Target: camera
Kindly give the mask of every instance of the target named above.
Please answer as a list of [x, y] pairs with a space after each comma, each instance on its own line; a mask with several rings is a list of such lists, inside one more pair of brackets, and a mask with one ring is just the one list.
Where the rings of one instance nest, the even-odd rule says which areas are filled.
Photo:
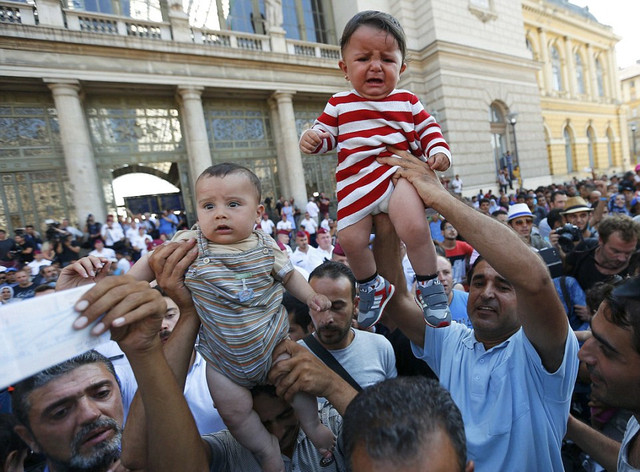
[[567, 222], [566, 224], [556, 230], [556, 234], [559, 236], [558, 243], [563, 251], [567, 253], [572, 251], [574, 242], [580, 241], [581, 237], [581, 230], [576, 226]]

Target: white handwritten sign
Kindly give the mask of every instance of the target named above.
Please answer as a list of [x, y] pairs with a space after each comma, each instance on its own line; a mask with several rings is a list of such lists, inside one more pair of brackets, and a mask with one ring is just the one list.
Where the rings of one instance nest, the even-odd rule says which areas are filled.
[[80, 330], [73, 329], [72, 324], [79, 314], [73, 308], [78, 299], [95, 284], [88, 284], [80, 287], [5, 305], [0, 308], [0, 388], [4, 388], [47, 368], [87, 351], [109, 340], [111, 335], [108, 331], [100, 336], [90, 335], [91, 326]]

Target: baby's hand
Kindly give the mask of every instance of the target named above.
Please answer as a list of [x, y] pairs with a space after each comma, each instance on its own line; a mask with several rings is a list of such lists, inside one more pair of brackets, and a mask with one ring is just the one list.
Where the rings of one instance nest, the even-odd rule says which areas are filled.
[[330, 300], [324, 295], [315, 293], [308, 298], [306, 303], [310, 310], [317, 311], [324, 311], [329, 309], [332, 304]]
[[301, 151], [307, 154], [313, 153], [321, 144], [323, 139], [327, 138], [329, 135], [329, 133], [322, 131], [310, 129], [304, 132], [300, 140], [299, 146]]
[[427, 163], [432, 170], [437, 171], [446, 171], [450, 166], [450, 162], [447, 156], [443, 153], [437, 153], [427, 159]]

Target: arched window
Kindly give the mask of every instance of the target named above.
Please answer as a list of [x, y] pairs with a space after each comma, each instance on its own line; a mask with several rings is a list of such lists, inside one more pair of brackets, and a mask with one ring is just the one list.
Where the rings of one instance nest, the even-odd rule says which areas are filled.
[[505, 115], [503, 107], [494, 102], [489, 109], [489, 118], [491, 133], [491, 144], [494, 156], [496, 171], [496, 175], [501, 167], [505, 166], [504, 157], [507, 151], [506, 138], [505, 139], [507, 125], [504, 117]]
[[596, 71], [597, 84], [598, 94], [599, 97], [604, 97], [604, 74], [603, 69], [601, 63], [599, 59], [596, 59], [595, 63]]
[[585, 94], [584, 73], [584, 68], [580, 54], [576, 52], [575, 57], [575, 68], [577, 85], [578, 93], [581, 94]]
[[565, 149], [565, 155], [567, 167], [567, 173], [570, 173], [574, 171], [574, 167], [573, 162], [574, 162], [573, 149], [573, 140], [569, 128], [566, 126], [563, 132]]
[[588, 147], [589, 165], [591, 169], [594, 169], [596, 165], [595, 162], [595, 134], [593, 128], [589, 127], [587, 131]]
[[553, 90], [558, 91], [562, 91], [562, 79], [561, 62], [559, 53], [556, 47], [552, 45], [551, 52], [551, 58], [552, 78], [552, 82]]

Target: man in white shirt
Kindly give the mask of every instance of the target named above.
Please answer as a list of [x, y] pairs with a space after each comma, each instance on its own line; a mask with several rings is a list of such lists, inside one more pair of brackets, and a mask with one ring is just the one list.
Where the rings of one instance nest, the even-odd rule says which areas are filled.
[[260, 228], [267, 234], [273, 237], [274, 237], [275, 225], [273, 221], [271, 220], [266, 212], [262, 213], [262, 218], [260, 222]]
[[451, 188], [453, 192], [456, 196], [462, 196], [462, 192], [463, 182], [458, 174], [456, 174], [454, 179], [450, 181]]
[[62, 223], [60, 228], [73, 236], [72, 240], [82, 240], [84, 233], [77, 228], [71, 226], [69, 220], [66, 218], [62, 220]]
[[316, 241], [317, 243], [317, 249], [319, 253], [323, 258], [327, 260], [331, 260], [334, 247], [331, 243], [331, 237], [329, 232], [323, 228], [320, 228], [317, 233]]
[[124, 240], [125, 236], [122, 228], [120, 224], [114, 220], [113, 215], [108, 215], [106, 223], [102, 226], [101, 231], [101, 236], [104, 241], [104, 245], [108, 248], [112, 248], [117, 243]]
[[284, 212], [281, 215], [281, 219], [282, 220], [277, 223], [276, 228], [278, 231], [285, 230], [289, 232], [293, 231], [293, 224], [290, 220], [289, 222], [287, 216]]
[[299, 223], [301, 228], [309, 234], [309, 242], [311, 246], [316, 247], [316, 235], [318, 227], [316, 220], [312, 218], [309, 212], [305, 212], [304, 218]]
[[306, 211], [313, 220], [315, 220], [317, 226], [318, 221], [319, 209], [319, 208], [315, 201], [313, 197], [312, 196], [307, 204], [305, 209]]
[[316, 248], [311, 247], [308, 243], [307, 235], [301, 231], [296, 232], [296, 240], [297, 248], [291, 256], [290, 259], [293, 265], [304, 269], [310, 273], [323, 262], [323, 258], [318, 252]]
[[95, 249], [88, 254], [89, 256], [93, 256], [101, 258], [105, 258], [113, 262], [117, 261], [114, 249], [106, 248], [104, 242], [100, 239], [96, 239], [94, 243]]

